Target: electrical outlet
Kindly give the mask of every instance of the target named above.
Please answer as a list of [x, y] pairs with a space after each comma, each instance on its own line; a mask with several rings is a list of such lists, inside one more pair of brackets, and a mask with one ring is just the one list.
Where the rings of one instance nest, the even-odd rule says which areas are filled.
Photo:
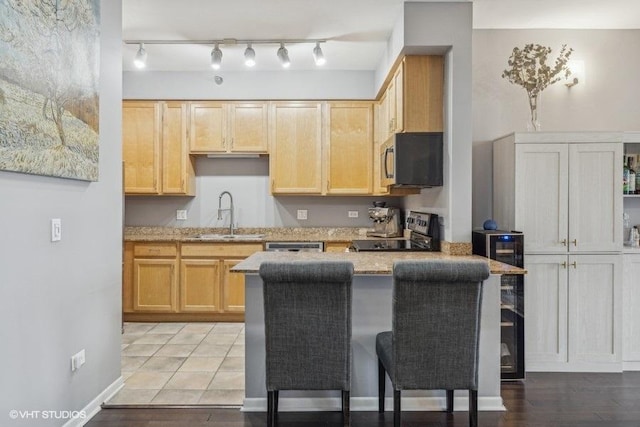
[[79, 352], [75, 354], [71, 357], [71, 370], [74, 371], [78, 370], [81, 366], [85, 364], [85, 351], [84, 349]]
[[176, 219], [179, 220], [187, 220], [187, 210], [177, 210], [176, 213]]
[[351, 218], [358, 218], [359, 216], [359, 212], [357, 211], [348, 211], [348, 217]]
[[53, 218], [55, 219], [51, 219], [51, 241], [53, 242], [60, 241], [62, 236], [61, 222], [61, 218]]
[[308, 211], [306, 210], [297, 210], [297, 219], [300, 220], [307, 220], [308, 216], [307, 218]]

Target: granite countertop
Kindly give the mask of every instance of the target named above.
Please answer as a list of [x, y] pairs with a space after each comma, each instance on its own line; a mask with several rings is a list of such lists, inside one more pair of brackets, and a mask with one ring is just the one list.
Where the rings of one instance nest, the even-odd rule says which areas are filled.
[[439, 252], [349, 252], [345, 253], [281, 252], [257, 252], [239, 263], [231, 269], [235, 272], [257, 273], [261, 263], [265, 261], [296, 260], [313, 261], [317, 260], [346, 261], [353, 261], [355, 274], [391, 274], [394, 260], [409, 260], [432, 259], [455, 260], [480, 259], [485, 260], [489, 263], [491, 274], [525, 274], [527, 270], [475, 255], [458, 256], [443, 254]]
[[238, 235], [249, 234], [262, 236], [253, 238], [245, 238], [234, 240], [221, 238], [217, 239], [200, 239], [194, 236], [201, 234], [228, 234], [228, 228], [190, 228], [168, 227], [125, 227], [124, 234], [124, 241], [145, 242], [227, 242], [233, 241], [250, 242], [297, 241], [348, 242], [365, 239], [381, 239], [377, 237], [367, 237], [366, 233], [369, 228], [356, 228], [344, 227], [340, 228], [330, 227], [314, 227], [304, 228], [300, 227], [258, 228], [239, 228], [233, 232]]

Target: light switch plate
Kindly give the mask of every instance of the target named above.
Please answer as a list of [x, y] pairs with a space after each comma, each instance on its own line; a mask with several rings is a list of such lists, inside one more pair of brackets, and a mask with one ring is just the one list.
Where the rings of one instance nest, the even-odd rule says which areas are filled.
[[62, 236], [61, 222], [61, 218], [53, 218], [55, 219], [51, 219], [51, 241], [53, 242], [60, 241]]
[[187, 220], [187, 210], [177, 210], [176, 213], [176, 219], [179, 220]]
[[307, 217], [308, 211], [306, 210], [297, 210], [297, 219], [300, 220], [307, 220], [308, 216]]
[[358, 218], [359, 216], [359, 212], [357, 211], [348, 211], [348, 217], [351, 218]]

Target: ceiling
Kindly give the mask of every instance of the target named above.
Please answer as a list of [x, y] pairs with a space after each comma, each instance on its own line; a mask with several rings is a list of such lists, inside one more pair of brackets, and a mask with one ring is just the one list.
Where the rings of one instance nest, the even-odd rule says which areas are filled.
[[[195, 0], [123, 0], [123, 39], [128, 40], [207, 40], [230, 39], [244, 40], [271, 39], [322, 39], [327, 41], [321, 45], [327, 61], [323, 69], [342, 70], [374, 70], [378, 64], [394, 25], [401, 16], [403, 0], [233, 0], [226, 1]], [[473, 27], [477, 29], [533, 28], [640, 29], [640, 0], [473, 0]], [[210, 53], [213, 45], [156, 45], [146, 44], [148, 54], [147, 69], [157, 71], [210, 71]], [[287, 45], [292, 70], [316, 70], [312, 55], [313, 44]], [[247, 70], [243, 62], [243, 53], [246, 45], [220, 45], [223, 56], [221, 72]], [[250, 70], [282, 70], [275, 53], [279, 45], [254, 45], [257, 65]], [[124, 45], [123, 69], [134, 70], [133, 61], [138, 45]]]

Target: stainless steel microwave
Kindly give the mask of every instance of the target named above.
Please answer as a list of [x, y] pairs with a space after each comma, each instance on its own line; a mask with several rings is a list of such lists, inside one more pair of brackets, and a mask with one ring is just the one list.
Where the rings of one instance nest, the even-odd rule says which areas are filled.
[[381, 147], [381, 186], [421, 188], [443, 186], [443, 134], [439, 132], [411, 132], [409, 133], [398, 133], [391, 136]]

